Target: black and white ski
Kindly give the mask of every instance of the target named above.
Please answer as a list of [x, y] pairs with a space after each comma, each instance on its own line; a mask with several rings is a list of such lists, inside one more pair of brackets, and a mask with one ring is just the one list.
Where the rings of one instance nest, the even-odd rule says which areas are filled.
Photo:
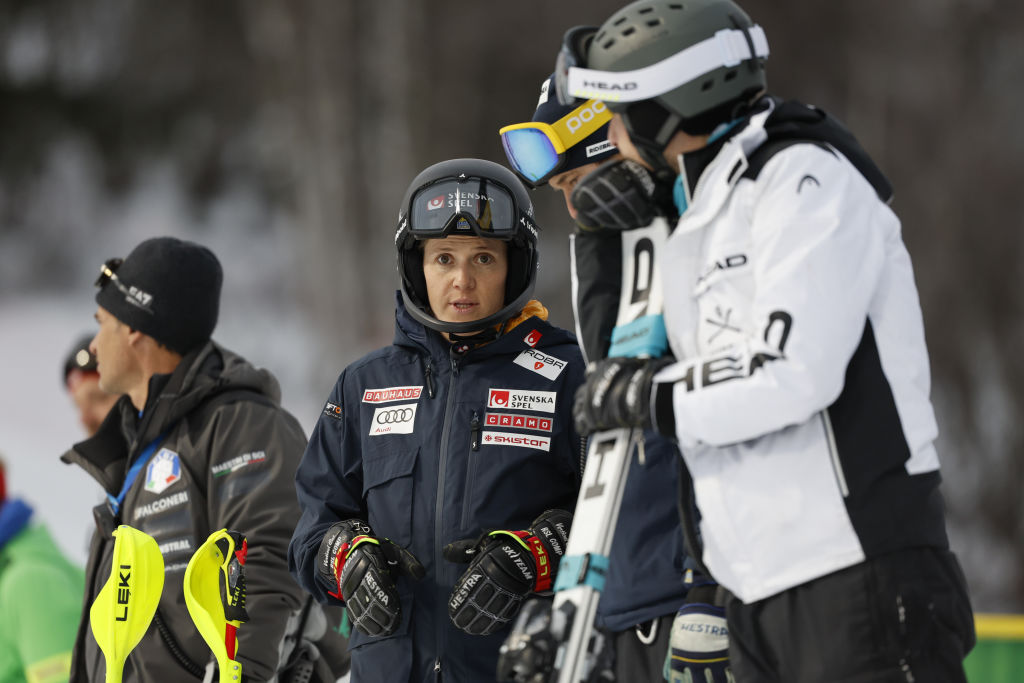
[[[634, 445], [643, 463], [643, 436], [640, 430], [619, 429], [593, 435], [590, 440], [586, 465], [565, 555], [561, 561], [556, 584], [551, 625], [558, 647], [554, 665], [558, 683], [580, 683], [588, 680], [596, 664], [599, 645], [594, 624]], [[664, 300], [656, 256], [662, 250], [670, 231], [667, 220], [658, 217], [649, 227], [621, 232], [621, 293], [608, 356], [654, 357], [665, 353], [667, 342], [663, 318]]]

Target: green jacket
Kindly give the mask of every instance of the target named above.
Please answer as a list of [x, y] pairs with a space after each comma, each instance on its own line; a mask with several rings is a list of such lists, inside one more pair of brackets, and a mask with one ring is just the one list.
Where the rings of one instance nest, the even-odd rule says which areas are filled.
[[35, 525], [25, 527], [0, 548], [0, 683], [63, 683], [67, 681], [84, 588], [84, 572], [64, 558], [45, 526]]

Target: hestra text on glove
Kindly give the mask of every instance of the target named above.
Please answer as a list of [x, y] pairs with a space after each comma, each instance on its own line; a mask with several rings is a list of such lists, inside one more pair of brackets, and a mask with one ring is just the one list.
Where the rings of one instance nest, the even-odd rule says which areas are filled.
[[401, 620], [401, 604], [395, 585], [396, 571], [418, 579], [424, 575], [424, 568], [409, 552], [387, 539], [375, 538], [369, 525], [359, 520], [347, 520], [332, 525], [322, 540], [318, 553], [317, 572], [320, 580], [333, 588], [328, 593], [344, 602], [352, 625], [364, 634], [371, 636], [383, 636], [393, 634]]
[[525, 597], [532, 592], [543, 592], [551, 590], [558, 564], [565, 550], [572, 514], [561, 510], [548, 510], [533, 521], [529, 529], [521, 531], [498, 530], [485, 534], [477, 540], [459, 541], [445, 546], [445, 557], [450, 561], [471, 563], [456, 583], [449, 599], [449, 614], [454, 625], [469, 634], [488, 635], [505, 626], [517, 613]]

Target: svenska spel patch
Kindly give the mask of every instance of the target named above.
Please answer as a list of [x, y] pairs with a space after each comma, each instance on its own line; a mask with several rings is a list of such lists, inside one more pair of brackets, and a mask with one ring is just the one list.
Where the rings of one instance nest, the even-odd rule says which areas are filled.
[[384, 403], [404, 400], [419, 399], [422, 392], [422, 385], [418, 386], [411, 386], [395, 387], [375, 389], [366, 389], [363, 395], [362, 402], [367, 403]]
[[551, 418], [512, 413], [499, 413], [487, 412], [485, 415], [485, 426], [509, 427], [549, 432], [552, 432], [552, 420]]
[[147, 465], [145, 490], [159, 494], [181, 479], [181, 468], [178, 454], [166, 448], [161, 448]]
[[567, 362], [539, 351], [532, 348], [523, 351], [514, 359], [514, 363], [543, 376], [550, 380], [556, 379], [562, 371], [567, 366]]
[[493, 408], [511, 410], [516, 409], [554, 413], [556, 405], [556, 393], [549, 391], [531, 391], [497, 388], [489, 388], [487, 408]]
[[545, 436], [521, 434], [495, 431], [484, 431], [481, 435], [481, 443], [484, 445], [492, 445], [511, 446], [536, 449], [546, 451], [550, 451], [550, 438]]

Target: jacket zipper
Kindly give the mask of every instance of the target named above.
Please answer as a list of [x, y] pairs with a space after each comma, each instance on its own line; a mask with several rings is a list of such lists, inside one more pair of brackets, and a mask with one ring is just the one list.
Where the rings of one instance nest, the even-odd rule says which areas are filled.
[[466, 480], [465, 497], [463, 503], [463, 512], [461, 518], [461, 525], [463, 529], [468, 526], [470, 512], [471, 494], [477, 456], [473, 457], [473, 452], [479, 451], [481, 430], [479, 415], [478, 411], [473, 411], [470, 423], [470, 453], [468, 459]]
[[831, 421], [829, 416], [827, 410], [822, 410], [821, 414], [828, 444], [828, 448], [836, 478], [843, 498], [849, 497], [849, 491], [839, 456]]
[[424, 370], [423, 372], [428, 395], [431, 399], [435, 397], [435, 387], [433, 379], [433, 374], [432, 361], [428, 356], [424, 363]]
[[[444, 566], [443, 549], [443, 531], [442, 518], [448, 447], [451, 428], [451, 415], [454, 402], [455, 390], [459, 369], [457, 359], [451, 358], [451, 375], [446, 400], [439, 454], [438, 477], [435, 505], [435, 563], [436, 571], [439, 575]], [[437, 656], [435, 666], [435, 671], [440, 671], [440, 654], [442, 650], [442, 642], [447, 614], [447, 610], [437, 610], [436, 646]], [[448, 595], [441, 595], [441, 603], [447, 605]]]

